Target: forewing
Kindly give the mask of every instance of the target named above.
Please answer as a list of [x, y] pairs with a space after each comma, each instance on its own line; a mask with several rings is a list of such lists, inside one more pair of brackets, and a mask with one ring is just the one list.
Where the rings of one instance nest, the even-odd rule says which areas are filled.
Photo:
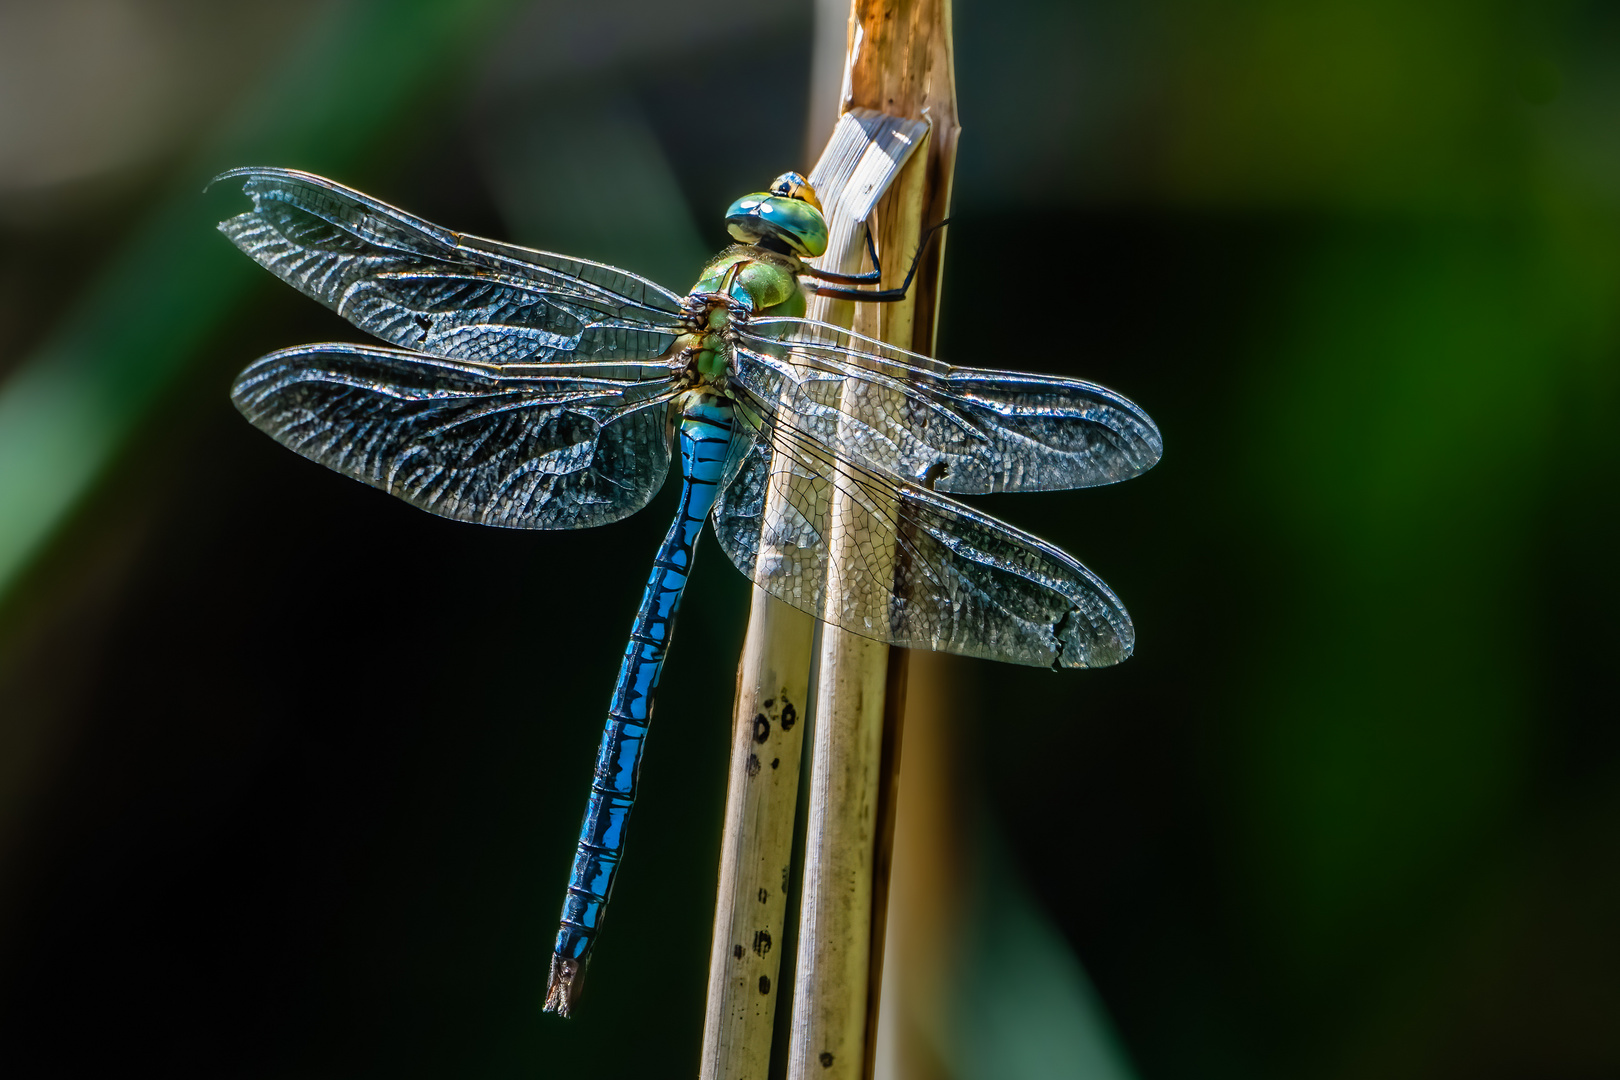
[[361, 329], [395, 345], [443, 357], [490, 363], [568, 362], [583, 359], [647, 359], [664, 353], [681, 329], [680, 298], [646, 279], [608, 266], [456, 233], [318, 176], [284, 169], [237, 169], [215, 180], [241, 179], [254, 208], [220, 223], [219, 229], [246, 254], [302, 292], [328, 306]]
[[[619, 520], [644, 506], [665, 479], [670, 461], [672, 382], [662, 365], [646, 365], [646, 379], [601, 377], [598, 365], [497, 368], [381, 347], [325, 343], [268, 354], [245, 369], [232, 387], [233, 402], [250, 421], [296, 453], [444, 517], [496, 526], [543, 529], [583, 528]], [[636, 372], [636, 366], [619, 365], [620, 374]]]
[[1003, 523], [919, 487], [838, 459], [816, 440], [751, 406], [742, 410], [754, 433], [735, 438], [712, 521], [722, 546], [741, 571], [777, 598], [850, 632], [899, 645], [1055, 668], [1107, 666], [1125, 659], [1133, 649], [1134, 631], [1122, 604], [1102, 582], [1066, 553]]
[[1053, 490], [1101, 485], [1135, 477], [1155, 464], [1163, 451], [1159, 430], [1141, 408], [1102, 386], [1077, 380], [1006, 371], [954, 367], [827, 324], [799, 319], [756, 319], [735, 335], [735, 378], [753, 394], [795, 414], [800, 428], [846, 457], [879, 471], [930, 484], [934, 490], [956, 493]]

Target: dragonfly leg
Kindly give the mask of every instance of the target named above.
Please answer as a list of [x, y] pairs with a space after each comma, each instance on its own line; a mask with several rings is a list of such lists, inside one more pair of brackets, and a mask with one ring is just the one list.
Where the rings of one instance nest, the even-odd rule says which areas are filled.
[[606, 722], [555, 945], [544, 1009], [569, 1016], [581, 989], [595, 939], [600, 929], [623, 850], [626, 824], [635, 799], [637, 781], [656, 688], [698, 538], [715, 498], [731, 435], [731, 412], [728, 405], [703, 404], [687, 407], [679, 430], [683, 481], [680, 509], [656, 556], [630, 636]]
[[805, 272], [811, 276], [824, 281], [842, 284], [878, 284], [881, 278], [880, 260], [876, 251], [872, 230], [869, 221], [866, 227], [866, 238], [867, 250], [873, 269], [859, 274], [844, 274], [805, 266]]
[[[868, 302], [897, 302], [905, 298], [930, 238], [939, 230], [949, 223], [949, 218], [942, 220], [927, 230], [922, 237], [901, 286], [884, 290], [864, 291], [853, 288], [843, 288], [836, 286], [825, 286], [813, 281], [806, 284], [817, 296]], [[871, 239], [868, 231], [869, 244]]]

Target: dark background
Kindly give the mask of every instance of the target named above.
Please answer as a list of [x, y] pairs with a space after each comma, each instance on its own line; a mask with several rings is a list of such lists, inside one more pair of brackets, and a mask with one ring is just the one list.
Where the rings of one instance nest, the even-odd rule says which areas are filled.
[[[1615, 726], [1617, 397], [1620, 392], [1620, 13], [1599, 3], [963, 2], [955, 12], [962, 146], [938, 350], [948, 361], [1090, 377], [1140, 402], [1165, 432], [1164, 463], [1120, 488], [979, 502], [1084, 558], [1131, 607], [1139, 653], [1121, 668], [1074, 674], [956, 662], [969, 800], [1087, 973], [1137, 1076], [1146, 1077], [1620, 1077], [1620, 737]], [[745, 580], [706, 542], [664, 683], [634, 839], [581, 1016], [565, 1024], [538, 1011], [563, 876], [622, 639], [676, 491], [626, 523], [580, 534], [486, 531], [433, 518], [291, 455], [241, 421], [225, 397], [232, 375], [261, 352], [358, 333], [253, 267], [210, 230], [242, 200], [205, 179], [233, 164], [284, 164], [322, 172], [451, 227], [616, 262], [683, 289], [723, 237], [722, 207], [787, 167], [805, 168], [813, 17], [807, 6], [314, 3], [261, 10], [157, 0], [0, 5], [0, 892], [0, 1070], [30, 1078], [160, 1070], [171, 1076], [688, 1075], [701, 1031], [732, 689], [749, 597]]]

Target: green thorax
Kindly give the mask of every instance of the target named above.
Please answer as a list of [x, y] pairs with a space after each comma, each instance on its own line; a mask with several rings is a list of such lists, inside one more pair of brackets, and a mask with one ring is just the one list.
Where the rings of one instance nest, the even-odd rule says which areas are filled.
[[723, 293], [743, 303], [756, 315], [802, 317], [806, 309], [806, 296], [797, 276], [802, 270], [799, 259], [753, 245], [735, 245], [718, 254], [706, 267], [692, 288], [691, 293]]

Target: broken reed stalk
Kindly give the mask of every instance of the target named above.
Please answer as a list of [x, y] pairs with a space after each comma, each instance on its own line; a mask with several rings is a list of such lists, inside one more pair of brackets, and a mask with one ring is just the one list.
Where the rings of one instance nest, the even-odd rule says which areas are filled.
[[[802, 749], [813, 659], [814, 619], [756, 589], [739, 672], [732, 752], [700, 1075], [706, 1080], [752, 1080], [765, 1077], [769, 1066], [772, 1030], [780, 989], [778, 979]], [[830, 243], [821, 266], [856, 270], [865, 248], [863, 223], [925, 134], [927, 125], [861, 110], [841, 120], [811, 176], [828, 216]], [[797, 475], [786, 456], [778, 456], [767, 491], [765, 521], [772, 524], [793, 513], [789, 498], [806, 496], [806, 478]], [[775, 547], [778, 530], [768, 524], [761, 541], [761, 559], [798, 554]], [[851, 304], [829, 314], [848, 326]], [[824, 595], [836, 596], [837, 582], [828, 582]], [[797, 527], [780, 531], [796, 536]]]
[[[827, 626], [816, 662], [816, 721], [789, 1060], [790, 1078], [871, 1076], [905, 670], [904, 653]], [[803, 726], [782, 724], [782, 703], [811, 698], [810, 620], [756, 589], [739, 683], [701, 1074], [707, 1080], [763, 1078], [769, 1066], [772, 1020], [779, 991], [780, 943], [795, 810], [794, 790]], [[865, 222], [876, 226], [886, 283], [900, 280], [925, 224], [939, 222], [948, 206], [957, 133], [948, 8], [943, 0], [888, 7], [857, 0], [850, 16], [841, 121], [811, 177], [828, 213], [830, 241], [822, 269], [862, 270]], [[943, 248], [942, 235], [924, 259], [906, 304], [879, 306], [817, 300], [808, 314], [908, 348], [932, 352]], [[893, 521], [874, 521], [872, 510], [834, 492], [833, 551], [864, 551], [867, 564], [893, 560]], [[766, 520], [783, 511], [796, 480], [784, 462], [769, 487]], [[823, 595], [834, 605], [860, 584], [840, 571], [854, 561], [836, 558]], [[901, 179], [873, 216], [873, 204], [895, 181]]]
[[[823, 630], [816, 669], [817, 720], [812, 754], [788, 1076], [861, 1077], [865, 1048], [877, 883], [879, 811], [890, 650], [886, 644], [840, 630], [830, 623]], [[882, 496], [844, 486], [831, 490], [828, 543], [831, 550], [825, 594], [827, 609], [887, 611], [886, 599], [868, 594], [886, 590], [894, 579], [894, 505], [885, 505]], [[877, 221], [886, 236], [898, 231], [885, 227], [897, 216], [914, 238], [919, 232], [907, 211], [918, 203], [921, 173], [914, 156], [880, 206]], [[861, 409], [890, 410], [905, 406], [898, 392], [847, 382], [841, 391], [846, 409], [859, 394]], [[875, 305], [854, 305], [854, 330], [872, 332], [880, 321], [904, 322], [910, 311], [874, 313]], [[849, 302], [817, 300], [809, 315], [827, 322], [850, 308]], [[880, 248], [888, 280], [909, 261], [886, 245]], [[861, 246], [841, 268], [861, 269]], [[901, 245], [907, 256], [916, 244]]]
[[[906, 666], [903, 652], [826, 625], [817, 662], [815, 727], [788, 1075], [790, 1079], [860, 1080], [873, 1070]], [[876, 224], [885, 282], [901, 280], [927, 226], [942, 220], [948, 207], [957, 134], [948, 0], [855, 0], [850, 16], [844, 110], [867, 109], [927, 121], [927, 135], [877, 209]], [[871, 493], [833, 492], [833, 557], [825, 594], [828, 607], [857, 600], [865, 611], [886, 610], [887, 604], [861, 598], [861, 592], [884, 590], [896, 579], [896, 507], [872, 505]], [[854, 305], [852, 329], [892, 345], [932, 353], [943, 247], [939, 236], [920, 267], [904, 303]], [[898, 391], [846, 381], [842, 394], [861, 396], [864, 409], [903, 411], [907, 404]], [[808, 316], [830, 322], [848, 302], [815, 301]]]

